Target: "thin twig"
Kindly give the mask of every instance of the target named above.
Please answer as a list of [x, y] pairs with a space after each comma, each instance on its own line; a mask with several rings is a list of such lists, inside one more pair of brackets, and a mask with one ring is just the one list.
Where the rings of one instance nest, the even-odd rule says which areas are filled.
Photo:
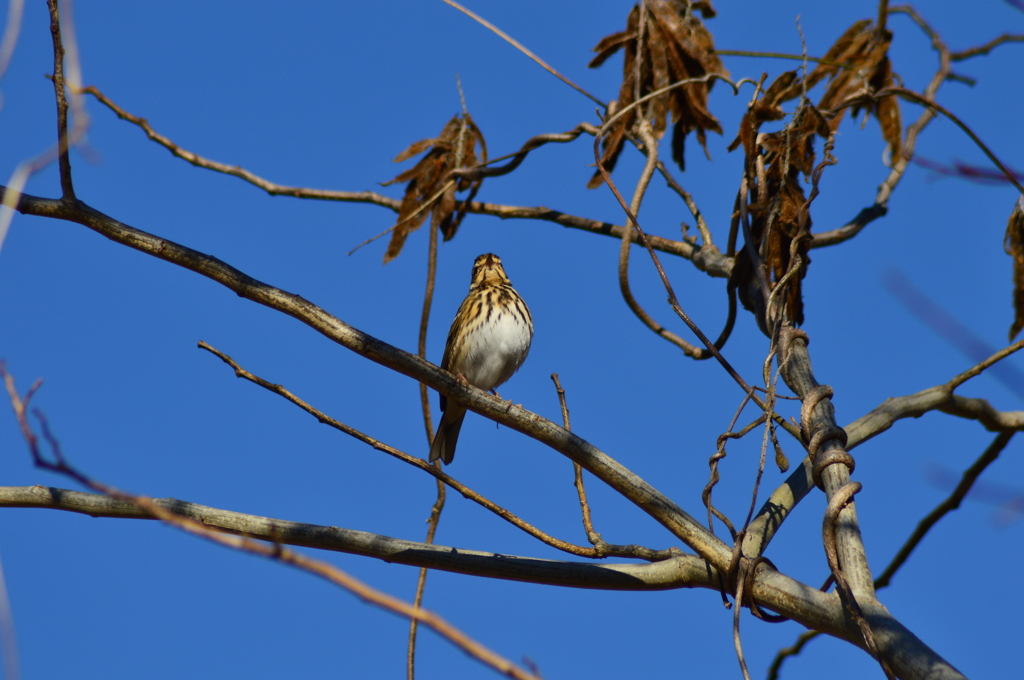
[[975, 462], [963, 472], [961, 480], [951, 494], [922, 519], [886, 568], [875, 580], [876, 590], [889, 586], [891, 579], [902, 566], [934, 525], [950, 512], [956, 510], [982, 472], [997, 458], [1013, 437], [1016, 432], [1009, 431], [998, 434], [992, 442]]
[[767, 676], [767, 680], [779, 680], [781, 667], [786, 658], [798, 655], [807, 643], [822, 634], [817, 631], [806, 631], [799, 635], [795, 643], [789, 647], [784, 648], [779, 650], [768, 669]]
[[[150, 140], [164, 147], [175, 156], [199, 167], [239, 178], [263, 190], [269, 195], [277, 195], [303, 199], [366, 203], [388, 208], [396, 213], [400, 211], [401, 200], [368, 191], [354, 192], [314, 189], [274, 183], [238, 166], [233, 166], [208, 159], [181, 148], [171, 140], [155, 131], [146, 119], [128, 113], [93, 86], [77, 89], [81, 94], [90, 94], [121, 118], [141, 128]], [[601, 221], [568, 214], [545, 207], [504, 205], [475, 201], [465, 202], [457, 201], [456, 208], [470, 213], [488, 215], [503, 219], [524, 219], [549, 221], [571, 228], [621, 239], [624, 227]], [[677, 241], [649, 235], [652, 248], [694, 261], [694, 253], [701, 252], [700, 268], [713, 277], [729, 278], [733, 261], [719, 254], [703, 251], [684, 241]], [[522, 160], [529, 151], [545, 143], [570, 141], [583, 132], [593, 133], [589, 124], [582, 123], [570, 132], [533, 136], [518, 152], [488, 161], [492, 163], [509, 158]], [[510, 171], [509, 165], [494, 169], [485, 168], [483, 164], [474, 169], [461, 169], [452, 173], [453, 177], [492, 176]], [[4, 195], [5, 201], [13, 208], [22, 195], [12, 181]], [[393, 231], [394, 226], [360, 244], [356, 249]], [[641, 245], [640, 237], [636, 235], [633, 241]]]
[[[418, 356], [426, 360], [426, 345], [429, 320], [435, 284], [438, 230], [432, 226], [429, 230], [427, 277], [421, 315], [418, 342]], [[428, 390], [427, 386], [423, 383], [419, 383], [419, 391], [424, 424], [429, 448], [434, 436]]]
[[685, 190], [682, 186], [674, 177], [665, 165], [664, 162], [659, 159], [656, 164], [657, 169], [662, 175], [671, 189], [677, 193], [683, 200], [696, 221], [697, 228], [700, 231], [703, 247], [713, 246], [713, 239], [707, 224], [703, 216], [690, 193]]
[[748, 393], [741, 402], [728, 426], [726, 432], [720, 435], [717, 440], [716, 453], [709, 458], [709, 480], [702, 493], [702, 500], [708, 511], [708, 525], [712, 532], [714, 531], [713, 516], [717, 517], [725, 524], [729, 531], [733, 541], [737, 539], [737, 533], [731, 521], [722, 513], [713, 506], [712, 496], [713, 490], [720, 480], [720, 475], [718, 469], [720, 461], [726, 457], [727, 453], [725, 447], [727, 441], [731, 439], [740, 439], [760, 424], [767, 417], [763, 413], [754, 421], [743, 428], [738, 432], [732, 432], [741, 414], [753, 393]]
[[1024, 42], [1024, 35], [1016, 34], [1004, 34], [983, 45], [950, 54], [950, 59], [955, 62], [962, 61], [973, 57], [987, 54], [996, 47], [1005, 44], [1015, 42]]
[[[590, 509], [585, 490], [582, 473], [582, 467], [577, 463], [573, 462], [574, 470], [574, 483], [579, 499], [585, 532], [590, 543], [595, 546], [605, 544], [600, 534], [594, 530]], [[569, 415], [566, 399], [565, 392], [560, 383], [558, 373], [552, 373], [551, 378], [555, 385], [563, 420], [563, 425], [566, 430], [571, 430]]]
[[[540, 680], [539, 676], [528, 672], [487, 648], [430, 611], [421, 609], [363, 583], [329, 563], [302, 555], [278, 543], [267, 544], [243, 537], [210, 530], [199, 521], [176, 514], [150, 498], [126, 493], [92, 479], [68, 464], [41, 414], [36, 410], [44, 436], [51, 448], [53, 460], [47, 460], [39, 449], [37, 436], [25, 439], [38, 466], [66, 476], [103, 495], [135, 505], [157, 519], [186, 532], [226, 547], [260, 556], [292, 566], [327, 580], [347, 590], [364, 601], [402, 616], [421, 621], [469, 655], [499, 672], [520, 680]], [[25, 402], [19, 398], [12, 376], [0, 369], [23, 431], [32, 431], [25, 416]]]
[[63, 200], [72, 201], [76, 198], [73, 185], [69, 155], [70, 143], [67, 124], [68, 112], [68, 105], [65, 88], [64, 67], [65, 50], [62, 40], [60, 20], [58, 12], [58, 0], [47, 0], [50, 13], [50, 28], [52, 37], [54, 60], [53, 84], [57, 106], [58, 150], [59, 173]]
[[833, 66], [845, 69], [855, 68], [852, 65], [798, 54], [736, 50], [713, 49], [708, 52], [722, 56], [733, 56], [759, 58], [770, 58], [812, 62], [829, 66]]
[[643, 144], [643, 152], [646, 158], [645, 166], [638, 181], [631, 203], [631, 215], [623, 232], [620, 244], [618, 267], [618, 278], [621, 295], [629, 308], [642, 323], [659, 336], [680, 348], [688, 356], [701, 359], [707, 354], [692, 344], [662, 326], [642, 307], [633, 294], [629, 282], [629, 256], [631, 251], [634, 220], [631, 218], [639, 212], [640, 204], [655, 170], [657, 159], [657, 143], [647, 121], [640, 118], [639, 134]]
[[737, 604], [733, 611], [732, 622], [733, 643], [736, 654], [744, 680], [751, 680], [743, 651], [740, 633], [740, 616], [742, 609], [741, 604], [744, 598], [744, 592], [746, 581], [744, 570], [746, 567], [746, 561], [740, 560], [738, 574], [736, 580], [735, 600]]
[[439, 468], [377, 440], [328, 416], [305, 402], [280, 385], [271, 383], [243, 369], [230, 357], [200, 340], [198, 346], [214, 354], [234, 369], [236, 376], [250, 381], [284, 398], [315, 417], [321, 422], [341, 431], [370, 446], [430, 474], [468, 499], [480, 505], [517, 527], [552, 547], [579, 556], [598, 558], [609, 556], [634, 557], [654, 561], [668, 558], [672, 555], [669, 550], [656, 551], [639, 546], [608, 546], [608, 552], [601, 552], [596, 549], [580, 546], [554, 538], [459, 482]]
[[[442, 480], [437, 480], [437, 498], [432, 507], [430, 516], [428, 520], [428, 529], [425, 544], [429, 545], [433, 544], [441, 513], [444, 507], [446, 499], [446, 488]], [[418, 620], [414, 618], [410, 620], [410, 628], [407, 649], [407, 680], [414, 680], [415, 674], [415, 654], [418, 629]], [[426, 579], [429, 569], [422, 566], [419, 571], [416, 590], [413, 605], [418, 611], [421, 607], [425, 588]], [[434, 465], [440, 467], [440, 461], [435, 461]]]
[[603, 102], [580, 87], [554, 69], [528, 49], [510, 36], [483, 18], [452, 0], [443, 1], [462, 12], [492, 31], [511, 44], [550, 73], [603, 108], [607, 107], [607, 103]]

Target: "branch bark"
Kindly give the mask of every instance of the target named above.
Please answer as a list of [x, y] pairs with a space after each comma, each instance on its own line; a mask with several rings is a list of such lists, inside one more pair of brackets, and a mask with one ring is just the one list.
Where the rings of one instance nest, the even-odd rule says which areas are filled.
[[[500, 554], [404, 540], [356, 530], [256, 516], [197, 504], [171, 498], [151, 499], [158, 505], [178, 515], [198, 521], [207, 528], [271, 542], [372, 557], [386, 562], [493, 578], [567, 587], [610, 590], [663, 590], [694, 587], [717, 588], [717, 580], [701, 558], [680, 553], [669, 559], [653, 563], [594, 563], [551, 560]], [[32, 487], [0, 487], [0, 507], [47, 508], [98, 517], [129, 519], [157, 519], [138, 505], [104, 495], [36, 485]]]
[[730, 549], [677, 505], [646, 482], [598, 449], [560, 426], [518, 406], [511, 406], [499, 398], [457, 380], [450, 374], [411, 353], [401, 350], [349, 325], [301, 297], [258, 281], [218, 259], [119, 222], [80, 201], [49, 200], [23, 195], [18, 207], [20, 212], [79, 223], [116, 242], [198, 273], [221, 284], [245, 298], [298, 319], [326, 337], [367, 359], [426, 384], [473, 411], [542, 442], [577, 462], [650, 515], [718, 569], [724, 569], [729, 561]]

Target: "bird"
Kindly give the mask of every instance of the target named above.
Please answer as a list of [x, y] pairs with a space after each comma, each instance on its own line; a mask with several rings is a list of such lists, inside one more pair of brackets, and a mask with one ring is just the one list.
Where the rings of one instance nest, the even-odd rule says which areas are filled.
[[[499, 257], [491, 252], [476, 257], [473, 265], [469, 293], [461, 304], [450, 328], [440, 367], [475, 387], [497, 394], [495, 389], [507, 381], [522, 365], [530, 349], [534, 328], [531, 314], [525, 302], [512, 286]], [[429, 463], [441, 459], [447, 465], [452, 463], [459, 434], [466, 412], [466, 407], [451, 402], [442, 394], [439, 399], [443, 415], [430, 448]]]

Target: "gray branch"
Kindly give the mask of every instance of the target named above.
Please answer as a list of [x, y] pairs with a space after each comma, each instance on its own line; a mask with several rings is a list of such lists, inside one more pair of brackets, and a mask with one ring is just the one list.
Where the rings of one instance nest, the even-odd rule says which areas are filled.
[[[78, 200], [50, 200], [22, 194], [16, 208], [22, 213], [77, 222], [116, 242], [193, 271], [222, 284], [240, 296], [296, 318], [313, 329], [363, 357], [423, 383], [473, 411], [531, 437], [574, 460], [672, 532], [700, 556], [647, 565], [622, 565], [622, 573], [605, 565], [573, 565], [572, 569], [590, 570], [585, 573], [595, 583], [600, 573], [607, 582], [635, 580], [636, 569], [681, 571], [695, 559], [706, 560], [719, 572], [727, 573], [732, 550], [663, 494], [591, 444], [552, 422], [473, 387], [457, 382], [453, 376], [412, 354], [392, 346], [349, 325], [301, 297], [263, 283], [213, 257], [121, 223]], [[749, 592], [758, 604], [810, 627], [863, 647], [864, 643], [859, 629], [848, 620], [836, 593], [826, 594], [760, 564]], [[961, 678], [959, 673], [872, 600], [861, 604], [874, 632], [879, 651], [902, 678]], [[475, 574], [500, 564], [511, 574], [523, 573], [523, 569], [552, 569], [549, 584], [566, 577], [566, 571], [556, 576], [558, 562], [508, 557], [385, 539], [394, 550], [392, 562], [415, 553], [417, 565]], [[270, 539], [295, 526], [262, 518]], [[354, 531], [347, 536], [373, 542], [379, 537]], [[679, 576], [669, 572], [664, 582], [679, 583]], [[342, 530], [331, 530], [331, 540], [340, 540]], [[467, 567], [474, 558], [480, 560], [478, 570]], [[0, 201], [7, 190], [0, 186]], [[807, 361], [806, 374], [813, 380]], [[497, 570], [486, 575], [498, 577]]]
[[[199, 522], [211, 529], [277, 543], [372, 557], [387, 562], [500, 579], [577, 588], [613, 590], [662, 590], [697, 587], [718, 589], [717, 575], [701, 558], [681, 553], [667, 560], [654, 563], [594, 563], [550, 560], [498, 554], [403, 540], [361, 531], [262, 517], [210, 507], [171, 498], [154, 499], [157, 504], [177, 514]], [[133, 503], [103, 495], [37, 485], [32, 487], [0, 487], [0, 507], [47, 508], [100, 517], [130, 519], [155, 519], [148, 512]]]

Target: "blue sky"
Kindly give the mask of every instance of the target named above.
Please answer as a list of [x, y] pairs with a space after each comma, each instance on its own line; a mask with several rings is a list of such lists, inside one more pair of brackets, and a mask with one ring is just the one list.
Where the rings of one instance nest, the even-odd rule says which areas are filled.
[[[77, 224], [17, 216], [0, 254], [0, 355], [23, 388], [43, 377], [37, 399], [72, 462], [96, 478], [130, 492], [422, 541], [435, 491], [434, 480], [321, 425], [274, 395], [243, 381], [195, 343], [202, 339], [333, 416], [414, 455], [427, 455], [416, 383], [360, 358], [297, 322], [240, 298], [207, 279], [114, 244]], [[493, 157], [515, 150], [529, 137], [595, 121], [594, 106], [482, 27], [440, 1], [366, 3], [108, 2], [75, 5], [83, 78], [186, 149], [288, 185], [401, 195], [401, 186], [379, 187], [409, 165], [390, 162], [410, 142], [435, 135], [459, 109], [455, 73]], [[47, 510], [7, 509], [0, 516], [0, 548], [25, 678], [77, 676], [403, 678], [407, 623], [305, 574], [208, 544], [156, 523], [92, 518]], [[576, 431], [699, 517], [708, 459], [743, 395], [713, 362], [695, 363], [640, 325], [622, 302], [616, 278], [618, 241], [545, 223], [470, 216], [453, 240], [442, 245], [427, 357], [436, 363], [477, 254], [496, 251], [533, 314], [537, 330], [531, 355], [501, 394], [548, 418], [560, 419], [550, 373], [560, 373]], [[911, 167], [891, 202], [889, 215], [843, 246], [815, 251], [805, 285], [806, 329], [817, 378], [834, 387], [838, 421], [847, 424], [883, 401], [945, 382], [974, 363], [909, 313], [882, 285], [894, 267], [991, 346], [1002, 347], [1011, 321], [1011, 265], [1001, 241], [1016, 194], [1010, 187], [977, 186]], [[394, 214], [378, 207], [272, 197], [237, 179], [191, 167], [91, 100], [88, 153], [72, 156], [79, 198], [130, 225], [216, 256], [262, 281], [298, 294], [385, 342], [415, 352], [426, 267], [427, 228], [414, 232], [400, 257], [383, 267], [384, 238], [348, 256], [350, 249], [393, 224]], [[528, 656], [548, 679], [671, 673], [675, 677], [737, 677], [730, 618], [715, 592], [624, 593], [579, 591], [431, 572], [425, 605], [514, 661]], [[933, 531], [880, 598], [901, 621], [970, 677], [1006, 677], [1024, 595], [1003, 583], [1024, 556], [1020, 523], [998, 524], [991, 505], [969, 501]], [[879, 574], [919, 520], [949, 492], [930, 481], [929, 469], [964, 470], [994, 437], [975, 422], [927, 413], [856, 449], [859, 513], [871, 567]], [[584, 543], [570, 462], [532, 440], [469, 414], [451, 474], [555, 536]], [[480, 2], [471, 6], [602, 100], [617, 95], [621, 57], [587, 70], [593, 44], [624, 26], [630, 2]], [[0, 85], [0, 176], [53, 143], [55, 129], [48, 20], [42, 3], [29, 3], [16, 53]], [[875, 14], [875, 3], [720, 3], [709, 26], [719, 48], [799, 53], [798, 14], [810, 55], [820, 55], [852, 22]], [[593, 159], [589, 138], [536, 150], [513, 175], [486, 181], [478, 198], [498, 204], [537, 205], [622, 224], [622, 215], [608, 190], [585, 190]], [[954, 68], [978, 84], [945, 84], [938, 97], [1013, 167], [1024, 170], [1024, 137], [1020, 133], [1022, 45], [1010, 45]], [[835, 229], [868, 205], [886, 174], [877, 123], [845, 120], [812, 214], [816, 230]], [[715, 87], [709, 104], [727, 134], [710, 138], [711, 163], [691, 143], [684, 181], [723, 246], [743, 159], [727, 152], [750, 93]], [[451, 492], [436, 541], [449, 546], [558, 559], [564, 557]], [[1024, 14], [1005, 3], [926, 2], [917, 7], [956, 51], [1024, 28]], [[781, 571], [816, 586], [828, 575], [819, 535], [824, 498], [815, 492], [800, 505], [767, 553]], [[590, 478], [594, 522], [607, 541], [663, 548], [677, 543], [665, 530]], [[724, 321], [724, 283], [667, 256], [663, 260], [684, 308], [712, 336]], [[878, 676], [870, 657], [844, 643], [820, 638], [784, 667], [784, 678], [812, 678], [831, 661], [836, 679]], [[715, 496], [734, 519], [747, 511], [761, 437], [731, 444]], [[921, 90], [936, 66], [928, 41], [905, 16], [896, 16], [891, 60], [908, 87]], [[10, 413], [0, 416], [1, 484], [71, 486], [69, 481], [33, 468]], [[488, 671], [430, 632], [420, 634], [419, 678], [489, 677]], [[347, 555], [317, 555], [394, 595], [411, 599], [418, 570]], [[744, 614], [742, 639], [754, 677], [802, 630], [797, 624], [766, 625]], [[927, 159], [985, 164], [984, 156], [953, 124], [939, 119], [924, 133], [917, 151]], [[648, 232], [677, 239], [685, 207], [656, 178], [639, 219]], [[742, 312], [725, 354], [748, 380], [756, 381], [768, 343]], [[657, 320], [684, 336], [644, 253], [633, 251], [633, 291]], [[1024, 409], [1018, 394], [984, 374], [959, 390], [1004, 410]], [[1024, 443], [1014, 440], [983, 479], [1012, 487], [1024, 478]], [[775, 76], [794, 63], [727, 57], [733, 77]], [[55, 198], [60, 187], [51, 167], [30, 179], [27, 192]], [[627, 149], [614, 175], [622, 187], [634, 183], [640, 160]], [[764, 493], [784, 479], [769, 468]], [[920, 111], [905, 104], [905, 122]]]

